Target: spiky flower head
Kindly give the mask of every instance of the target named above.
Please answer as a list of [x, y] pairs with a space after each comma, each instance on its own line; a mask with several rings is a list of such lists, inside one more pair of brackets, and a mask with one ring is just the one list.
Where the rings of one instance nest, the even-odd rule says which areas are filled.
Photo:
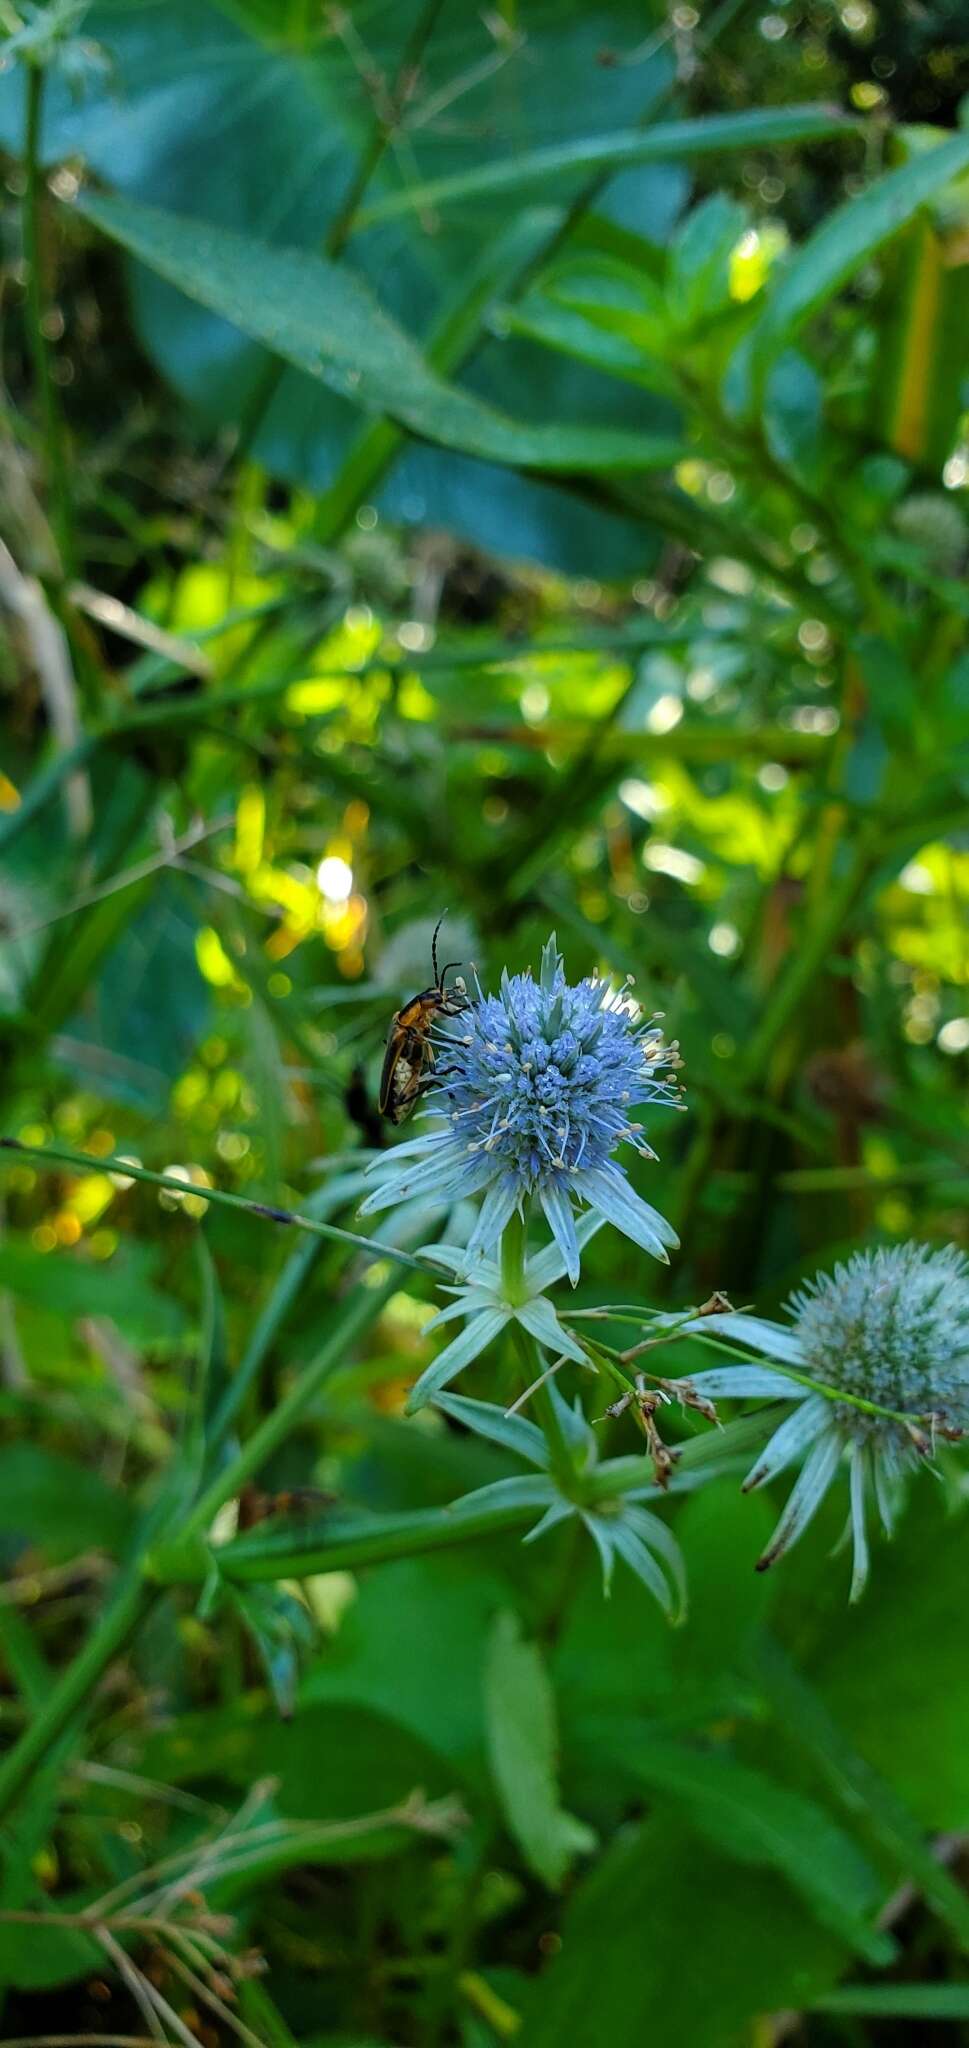
[[[819, 1274], [791, 1297], [788, 1306], [809, 1374], [833, 1387], [909, 1417], [928, 1416], [959, 1429], [969, 1426], [969, 1261], [952, 1246], [937, 1251], [913, 1244], [855, 1254], [829, 1274]], [[834, 1405], [839, 1426], [857, 1443], [893, 1441], [901, 1451], [912, 1447], [905, 1427], [848, 1402]]]
[[[739, 1314], [710, 1317], [703, 1329], [745, 1344], [777, 1362], [772, 1366], [739, 1363], [703, 1372], [680, 1384], [692, 1394], [717, 1397], [779, 1396], [794, 1404], [769, 1440], [744, 1484], [748, 1491], [802, 1460], [800, 1473], [759, 1567], [764, 1570], [795, 1542], [815, 1514], [843, 1462], [847, 1461], [854, 1559], [852, 1599], [862, 1592], [868, 1572], [866, 1509], [870, 1490], [887, 1534], [891, 1534], [908, 1472], [915, 1462], [931, 1454], [937, 1436], [956, 1438], [969, 1430], [969, 1259], [952, 1246], [936, 1251], [912, 1243], [853, 1255], [830, 1274], [820, 1274], [793, 1295], [786, 1308], [793, 1321], [786, 1326]], [[802, 1376], [807, 1385], [777, 1369], [783, 1365]]]
[[442, 1121], [427, 1136], [397, 1147], [374, 1166], [382, 1182], [363, 1206], [371, 1212], [414, 1193], [434, 1191], [447, 1198], [482, 1192], [485, 1197], [468, 1253], [490, 1251], [511, 1217], [532, 1196], [541, 1204], [574, 1285], [579, 1276], [579, 1248], [575, 1231], [575, 1206], [585, 1203], [664, 1263], [678, 1239], [668, 1222], [636, 1194], [612, 1155], [626, 1141], [647, 1158], [656, 1158], [632, 1112], [636, 1106], [654, 1102], [678, 1106], [679, 1090], [671, 1076], [679, 1064], [676, 1048], [665, 1043], [656, 1020], [644, 1018], [625, 991], [592, 977], [570, 986], [553, 935], [545, 948], [538, 982], [528, 973], [502, 977], [499, 996], [479, 994], [456, 1019], [438, 1029], [436, 1048], [438, 1077], [432, 1104]]

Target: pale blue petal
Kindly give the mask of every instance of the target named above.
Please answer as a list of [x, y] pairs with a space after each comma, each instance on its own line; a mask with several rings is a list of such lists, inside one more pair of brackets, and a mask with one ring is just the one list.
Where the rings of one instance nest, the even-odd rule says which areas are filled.
[[849, 1599], [853, 1603], [860, 1598], [867, 1582], [869, 1562], [866, 1522], [865, 1496], [868, 1458], [865, 1445], [855, 1444], [851, 1448], [849, 1477], [851, 1526], [853, 1539], [853, 1567]]
[[815, 1443], [795, 1484], [765, 1552], [758, 1561], [757, 1570], [765, 1570], [796, 1542], [817, 1511], [834, 1477], [842, 1452], [842, 1439], [833, 1422], [826, 1433]]
[[498, 1241], [507, 1223], [520, 1205], [521, 1189], [513, 1175], [495, 1179], [496, 1167], [489, 1161], [488, 1169], [492, 1184], [484, 1198], [478, 1218], [468, 1243], [467, 1251], [469, 1262], [480, 1252], [488, 1252]]
[[745, 1313], [733, 1312], [697, 1318], [687, 1326], [687, 1333], [702, 1336], [721, 1335], [748, 1348], [797, 1367], [804, 1367], [804, 1353], [802, 1345], [793, 1329]]
[[540, 1186], [539, 1192], [542, 1208], [562, 1258], [564, 1269], [573, 1287], [577, 1284], [580, 1276], [580, 1256], [571, 1201], [558, 1178], [552, 1178]]
[[608, 1166], [580, 1171], [573, 1177], [576, 1191], [618, 1229], [663, 1263], [669, 1264], [667, 1247], [675, 1248], [679, 1241], [671, 1225], [654, 1209], [640, 1198], [617, 1167]]
[[461, 1334], [451, 1341], [419, 1378], [411, 1391], [406, 1404], [406, 1412], [411, 1415], [424, 1405], [482, 1352], [499, 1333], [509, 1319], [509, 1311], [494, 1309], [474, 1316]]
[[782, 1372], [758, 1365], [738, 1364], [708, 1369], [667, 1382], [671, 1389], [694, 1390], [711, 1398], [753, 1398], [782, 1396], [790, 1400], [802, 1400], [804, 1392], [799, 1383], [788, 1378]]
[[486, 1439], [512, 1451], [540, 1470], [548, 1469], [549, 1451], [541, 1429], [521, 1415], [508, 1415], [494, 1404], [450, 1393], [440, 1393], [434, 1403], [439, 1409]]
[[369, 1194], [360, 1207], [360, 1215], [373, 1213], [418, 1194], [431, 1193], [442, 1201], [458, 1195], [476, 1192], [486, 1185], [494, 1171], [493, 1164], [469, 1160], [466, 1153], [454, 1149], [429, 1161], [402, 1169], [399, 1177], [386, 1180]]
[[399, 1142], [374, 1156], [366, 1167], [367, 1175], [379, 1174], [393, 1169], [397, 1162], [421, 1156], [440, 1149], [442, 1144], [451, 1145], [453, 1141], [445, 1126], [431, 1132], [426, 1132], [410, 1139]]
[[665, 1565], [677, 1598], [677, 1619], [684, 1619], [687, 1607], [687, 1587], [686, 1568], [683, 1554], [675, 1537], [659, 1517], [640, 1507], [626, 1507], [621, 1518], [634, 1528], [641, 1537], [648, 1550], [659, 1557]]
[[435, 1314], [423, 1328], [423, 1333], [429, 1335], [445, 1324], [457, 1319], [481, 1312], [496, 1305], [491, 1295], [484, 1290], [462, 1290], [460, 1299], [452, 1302]]
[[578, 1397], [572, 1407], [560, 1392], [554, 1380], [548, 1382], [549, 1399], [558, 1419], [562, 1434], [574, 1450], [583, 1454], [583, 1463], [589, 1468], [597, 1462], [598, 1446], [595, 1431], [587, 1421]]
[[889, 1538], [894, 1535], [897, 1518], [902, 1505], [904, 1481], [893, 1445], [887, 1444], [876, 1449], [872, 1458], [874, 1489], [879, 1515], [885, 1533]]
[[611, 1541], [614, 1549], [651, 1593], [666, 1614], [672, 1618], [673, 1597], [663, 1572], [637, 1533], [624, 1521], [617, 1518], [610, 1528]]
[[[438, 1263], [446, 1270], [457, 1276], [463, 1275], [467, 1262], [467, 1251], [466, 1246], [434, 1241], [418, 1248], [416, 1255], [432, 1263]], [[480, 1277], [485, 1261], [477, 1268]], [[493, 1270], [497, 1273], [496, 1265]]]
[[452, 1502], [445, 1511], [449, 1520], [458, 1523], [465, 1520], [476, 1521], [483, 1511], [498, 1517], [501, 1511], [507, 1509], [510, 1517], [516, 1517], [522, 1507], [546, 1508], [561, 1498], [554, 1484], [548, 1477], [521, 1475], [490, 1483]]
[[813, 1395], [799, 1403], [775, 1431], [743, 1483], [743, 1491], [748, 1492], [773, 1478], [801, 1456], [820, 1434], [830, 1426], [832, 1419], [831, 1405], [823, 1396]]
[[[526, 1261], [526, 1275], [530, 1288], [537, 1292], [543, 1292], [566, 1273], [567, 1267], [558, 1244], [554, 1242]], [[594, 1210], [588, 1208], [574, 1222], [576, 1242], [580, 1253], [603, 1226], [604, 1218]]]
[[557, 1499], [546, 1511], [540, 1520], [522, 1539], [524, 1544], [530, 1544], [538, 1539], [569, 1518], [576, 1511], [573, 1503]]
[[610, 1596], [615, 1562], [615, 1553], [612, 1543], [612, 1525], [604, 1519], [586, 1511], [580, 1510], [581, 1517], [589, 1533], [592, 1537], [598, 1552], [602, 1573], [603, 1595], [606, 1599]]
[[514, 1309], [514, 1318], [546, 1349], [563, 1354], [581, 1364], [589, 1366], [590, 1361], [578, 1342], [560, 1322], [550, 1301], [543, 1297], [538, 1297]]

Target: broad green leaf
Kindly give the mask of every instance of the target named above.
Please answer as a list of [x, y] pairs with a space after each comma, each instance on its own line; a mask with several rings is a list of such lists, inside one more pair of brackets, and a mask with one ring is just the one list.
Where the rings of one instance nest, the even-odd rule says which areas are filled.
[[883, 1902], [884, 1888], [850, 1836], [820, 1805], [723, 1752], [640, 1740], [634, 1723], [620, 1745], [632, 1777], [680, 1805], [700, 1834], [740, 1863], [777, 1869], [804, 1897], [820, 1921], [871, 1962], [884, 1963], [892, 1958], [894, 1944], [873, 1925], [873, 1913]]
[[[481, 338], [492, 307], [502, 294], [511, 291], [520, 275], [530, 269], [561, 223], [562, 211], [548, 207], [529, 209], [509, 224], [483, 252], [478, 262], [449, 297], [424, 346], [427, 363], [440, 375], [451, 375]], [[316, 515], [315, 532], [324, 541], [338, 535], [363, 498], [370, 497], [403, 443], [402, 430], [388, 419], [364, 427], [354, 440]]]
[[102, 1316], [111, 1318], [132, 1341], [146, 1345], [176, 1337], [185, 1323], [184, 1311], [172, 1296], [155, 1287], [149, 1276], [158, 1260], [148, 1247], [129, 1244], [120, 1247], [108, 1265], [97, 1264], [74, 1251], [38, 1252], [30, 1243], [10, 1233], [0, 1243], [0, 1287], [8, 1289], [13, 1296], [50, 1314], [70, 1320]]
[[[227, 1706], [184, 1712], [168, 1726], [144, 1730], [132, 1752], [137, 1771], [181, 1788], [220, 1782], [232, 1794], [270, 1777], [278, 1781], [275, 1808], [289, 1818], [327, 1822], [349, 1819], [359, 1812], [398, 1805], [418, 1784], [434, 1799], [455, 1789], [456, 1767], [382, 1709], [372, 1709], [362, 1695], [318, 1704], [301, 1702], [291, 1721], [283, 1722], [264, 1694], [246, 1693]], [[322, 1663], [340, 1643], [342, 1629], [319, 1657]]]
[[472, 170], [410, 186], [373, 203], [361, 212], [363, 226], [409, 212], [447, 205], [453, 201], [505, 193], [579, 172], [589, 175], [640, 164], [701, 157], [731, 151], [783, 146], [850, 133], [853, 123], [831, 107], [808, 104], [798, 107], [762, 110], [657, 124], [646, 129], [582, 138], [574, 142], [496, 158]]
[[860, 640], [856, 649], [858, 663], [864, 682], [874, 721], [890, 745], [917, 751], [921, 725], [919, 680], [898, 648], [885, 639], [869, 635]]
[[658, 1814], [649, 1821], [621, 1831], [595, 1869], [573, 1892], [563, 1923], [561, 1952], [530, 1989], [521, 2036], [536, 2048], [643, 2048], [731, 2048], [750, 2035], [750, 2022], [758, 2015], [802, 2006], [835, 1983], [847, 1959], [847, 1947], [805, 1915], [803, 1903], [778, 1876], [747, 1869], [739, 1882], [737, 1865], [711, 1847], [698, 1854], [695, 1843], [672, 1816]]
[[363, 409], [386, 414], [424, 439], [500, 464], [556, 471], [670, 468], [681, 456], [681, 444], [668, 438], [598, 427], [536, 426], [512, 420], [436, 376], [411, 338], [384, 312], [361, 279], [345, 267], [295, 249], [280, 248], [214, 226], [120, 198], [88, 195], [76, 202], [84, 216], [186, 294]]
[[820, 377], [805, 357], [795, 350], [785, 350], [771, 366], [765, 382], [763, 410], [763, 430], [769, 448], [778, 463], [809, 485], [817, 485], [821, 468], [823, 421], [823, 389]]
[[[35, 1880], [18, 1888], [8, 1884], [0, 1890], [0, 1986], [4, 1990], [39, 1992], [87, 1978], [104, 1966], [104, 1952], [86, 1931], [57, 1924], [43, 1924], [44, 1898]], [[36, 1856], [42, 1859], [46, 1854], [46, 1836], [56, 1819], [56, 1803], [54, 1797], [40, 1809]], [[65, 1914], [82, 1911], [90, 1902], [90, 1889], [81, 1895], [60, 1894], [56, 1909]], [[25, 1926], [2, 1922], [3, 1909], [32, 1910], [39, 1917], [29, 1927], [29, 1939], [25, 1939]]]
[[484, 1791], [486, 1779], [481, 1676], [493, 1615], [508, 1595], [493, 1549], [480, 1552], [476, 1558], [406, 1559], [364, 1577], [334, 1639], [322, 1650], [305, 1677], [300, 1693], [303, 1705], [339, 1702], [355, 1710], [365, 1707], [388, 1717], [444, 1760], [448, 1771]]
[[922, 204], [969, 167], [969, 136], [959, 136], [887, 174], [859, 196], [848, 200], [813, 233], [776, 277], [752, 333], [750, 347], [755, 384], [762, 380], [768, 365], [790, 337], [912, 218]]
[[517, 1615], [507, 1610], [496, 1617], [488, 1649], [485, 1676], [486, 1729], [491, 1766], [506, 1822], [530, 1867], [552, 1889], [561, 1885], [575, 1857], [593, 1850], [596, 1839], [591, 1829], [562, 1809], [558, 1793], [558, 1746], [554, 1693], [537, 1646], [524, 1640]]
[[[894, 1777], [905, 1761], [898, 1748], [898, 1721], [889, 1716], [885, 1734], [893, 1747], [884, 1777], [855, 1746], [850, 1720], [847, 1734], [818, 1689], [804, 1678], [776, 1643], [765, 1639], [751, 1662], [785, 1731], [818, 1767], [846, 1811], [876, 1842], [905, 1880], [913, 1884], [952, 1932], [964, 1953], [969, 1952], [969, 1904], [961, 1887], [935, 1857], [922, 1834], [919, 1819], [896, 1788]], [[918, 1746], [925, 1749], [927, 1771], [941, 1764], [958, 1777], [964, 1744], [939, 1725], [934, 1742], [923, 1735]], [[859, 1682], [880, 1667], [867, 1644], [859, 1643], [852, 1661]], [[924, 1673], [909, 1644], [906, 1650], [918, 1679], [920, 1700], [929, 1695]], [[898, 1712], [897, 1687], [884, 1682], [879, 1685], [879, 1709], [887, 1697]], [[963, 1726], [964, 1702], [957, 1682], [952, 1707]], [[910, 1712], [902, 1720], [906, 1738], [914, 1723]], [[866, 1729], [862, 1737], [868, 1754], [875, 1748]], [[898, 1610], [892, 1618], [896, 1640], [898, 1635]], [[866, 1693], [871, 1706], [870, 1681]]]
[[132, 1526], [132, 1509], [126, 1496], [108, 1485], [94, 1469], [41, 1446], [21, 1443], [0, 1448], [0, 1531], [18, 1538], [23, 1543], [40, 1548], [52, 1560], [68, 1559], [89, 1548], [105, 1549], [116, 1554], [123, 1548]]

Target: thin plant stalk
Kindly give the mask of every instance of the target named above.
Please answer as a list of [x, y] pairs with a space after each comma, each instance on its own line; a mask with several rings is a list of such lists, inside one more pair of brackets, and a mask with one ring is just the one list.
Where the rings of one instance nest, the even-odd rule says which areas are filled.
[[61, 411], [44, 326], [45, 315], [42, 264], [43, 177], [41, 165], [41, 131], [46, 73], [43, 66], [32, 62], [26, 68], [25, 189], [23, 215], [23, 237], [26, 272], [26, 305], [27, 335], [40, 404], [45, 464], [51, 498], [51, 523], [58, 550], [62, 579], [73, 572], [75, 555], [72, 516]]
[[[526, 1385], [535, 1382], [532, 1404], [546, 1438], [552, 1470], [567, 1492], [572, 1489], [575, 1479], [575, 1463], [570, 1446], [564, 1434], [545, 1370], [545, 1362], [534, 1338], [515, 1322], [514, 1338], [526, 1375]], [[510, 1302], [522, 1302], [528, 1297], [525, 1270], [526, 1218], [515, 1214], [503, 1231], [500, 1252], [500, 1265], [505, 1299]]]

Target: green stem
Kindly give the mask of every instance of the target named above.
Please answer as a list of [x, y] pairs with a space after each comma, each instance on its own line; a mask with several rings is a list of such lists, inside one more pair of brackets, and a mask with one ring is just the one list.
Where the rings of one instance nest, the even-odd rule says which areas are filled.
[[796, 951], [792, 955], [741, 1064], [740, 1087], [752, 1088], [762, 1079], [778, 1041], [824, 963], [831, 946], [855, 904], [873, 867], [877, 864], [877, 849], [868, 834], [863, 835], [853, 850], [847, 869], [840, 881], [831, 886]]
[[330, 1239], [346, 1244], [363, 1256], [375, 1261], [395, 1263], [416, 1271], [435, 1274], [437, 1269], [429, 1262], [396, 1247], [323, 1222], [307, 1214], [257, 1202], [232, 1192], [190, 1183], [167, 1174], [161, 1174], [121, 1158], [80, 1153], [65, 1148], [29, 1146], [11, 1137], [0, 1137], [0, 1167], [4, 1152], [44, 1164], [66, 1165], [85, 1172], [114, 1173], [129, 1179], [168, 1190], [183, 1197], [194, 1195], [208, 1203], [237, 1210], [258, 1219], [296, 1228], [319, 1238]]
[[[150, 1536], [171, 1516], [163, 1501], [155, 1507], [135, 1562], [126, 1570], [113, 1599], [80, 1652], [49, 1695], [44, 1707], [0, 1765], [0, 1819], [50, 1752], [52, 1744], [84, 1706], [108, 1664], [124, 1646], [156, 1598], [148, 1565]], [[235, 1494], [285, 1437], [308, 1406], [326, 1377], [342, 1362], [350, 1346], [376, 1318], [398, 1283], [392, 1277], [380, 1287], [358, 1286], [318, 1357], [310, 1364], [278, 1407], [268, 1416], [239, 1453], [203, 1493], [186, 1519], [173, 1550], [193, 1558], [194, 1570], [172, 1573], [172, 1581], [205, 1579], [211, 1561], [202, 1539], [218, 1509]]]
[[[288, 1527], [263, 1526], [217, 1549], [219, 1575], [234, 1583], [300, 1578], [427, 1554], [531, 1526], [541, 1511], [532, 1499], [483, 1499], [473, 1496], [446, 1506], [369, 1518], [332, 1513], [308, 1523], [291, 1522]], [[684, 1442], [676, 1474], [707, 1465], [719, 1472], [742, 1468], [761, 1445], [773, 1424], [767, 1411], [732, 1422], [719, 1432], [708, 1431]], [[601, 1507], [651, 1483], [649, 1466], [641, 1454], [616, 1458], [571, 1480], [584, 1506]], [[214, 1555], [201, 1542], [187, 1543], [160, 1544], [146, 1560], [146, 1571], [156, 1584], [196, 1584], [206, 1577]]]
[[[548, 1380], [532, 1394], [531, 1403], [546, 1438], [553, 1472], [568, 1493], [575, 1489], [576, 1468], [572, 1451], [564, 1434]], [[525, 1252], [527, 1232], [527, 1216], [515, 1214], [506, 1225], [501, 1237], [500, 1262], [502, 1290], [506, 1302], [515, 1307], [527, 1300], [529, 1291], [525, 1273]], [[517, 1322], [512, 1327], [514, 1339], [527, 1376], [526, 1385], [539, 1380], [547, 1367], [536, 1342]]]
[[[533, 1393], [530, 1404], [546, 1439], [553, 1473], [566, 1494], [574, 1494], [577, 1474], [573, 1451], [564, 1433], [554, 1400], [550, 1380], [545, 1380]], [[517, 1322], [513, 1327], [514, 1339], [527, 1376], [527, 1385], [539, 1379], [546, 1369], [546, 1363], [536, 1341]]]
[[398, 1285], [395, 1275], [378, 1287], [357, 1286], [320, 1352], [303, 1371], [279, 1404], [269, 1413], [232, 1460], [202, 1493], [187, 1517], [180, 1533], [180, 1542], [191, 1543], [192, 1539], [204, 1535], [221, 1506], [237, 1495], [246, 1481], [260, 1468], [296, 1425], [326, 1380], [345, 1359], [352, 1345], [373, 1323]]
[[109, 1663], [119, 1654], [155, 1597], [153, 1589], [145, 1583], [139, 1568], [128, 1569], [116, 1589], [114, 1597], [79, 1653], [46, 1698], [45, 1703], [0, 1766], [0, 1819], [5, 1816], [35, 1770], [46, 1761], [56, 1741], [89, 1698]]
[[528, 1298], [528, 1289], [525, 1277], [525, 1257], [526, 1225], [524, 1216], [515, 1213], [506, 1225], [501, 1237], [500, 1254], [500, 1265], [503, 1295], [506, 1302], [514, 1308], [520, 1305]]
[[31, 63], [27, 67], [25, 159], [26, 184], [23, 219], [23, 239], [26, 268], [26, 307], [28, 340], [40, 402], [47, 476], [51, 498], [51, 522], [58, 549], [61, 573], [65, 578], [74, 571], [73, 527], [61, 413], [44, 326], [44, 303], [41, 244], [42, 240], [43, 180], [40, 159], [42, 109], [46, 74], [43, 66]]

